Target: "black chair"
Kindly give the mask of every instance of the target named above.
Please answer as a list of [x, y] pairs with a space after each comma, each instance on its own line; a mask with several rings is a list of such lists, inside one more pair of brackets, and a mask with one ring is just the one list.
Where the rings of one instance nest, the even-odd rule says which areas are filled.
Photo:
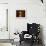
[[[26, 34], [32, 35], [32, 36], [29, 41], [31, 41], [32, 46], [34, 42], [40, 43], [39, 42], [39, 38], [40, 28], [40, 24], [33, 23], [31, 24], [27, 23], [27, 31], [22, 31], [22, 34], [18, 35], [20, 36], [20, 45], [22, 41], [25, 41], [24, 36]], [[27, 37], [26, 41], [28, 39]]]

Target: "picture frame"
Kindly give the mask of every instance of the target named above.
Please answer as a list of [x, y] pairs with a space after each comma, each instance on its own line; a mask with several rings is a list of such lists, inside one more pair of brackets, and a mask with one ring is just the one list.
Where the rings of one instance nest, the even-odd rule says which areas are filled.
[[16, 10], [16, 17], [25, 17], [25, 10]]

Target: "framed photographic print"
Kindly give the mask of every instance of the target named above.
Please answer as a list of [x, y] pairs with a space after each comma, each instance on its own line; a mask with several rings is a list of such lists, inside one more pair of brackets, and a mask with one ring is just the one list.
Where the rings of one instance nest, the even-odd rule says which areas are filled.
[[16, 17], [25, 17], [25, 10], [16, 10]]

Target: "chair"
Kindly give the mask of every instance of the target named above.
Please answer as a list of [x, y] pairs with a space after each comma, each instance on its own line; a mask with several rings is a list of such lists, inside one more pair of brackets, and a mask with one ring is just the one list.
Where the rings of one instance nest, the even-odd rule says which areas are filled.
[[[31, 35], [32, 37], [28, 40], [31, 42], [32, 46], [34, 42], [38, 42], [39, 44], [39, 38], [40, 28], [40, 24], [33, 23], [31, 24], [27, 23], [27, 31], [22, 31], [22, 34], [18, 35], [20, 36], [20, 45], [22, 41], [25, 41], [24, 35], [27, 34]], [[28, 39], [27, 37], [26, 41]]]

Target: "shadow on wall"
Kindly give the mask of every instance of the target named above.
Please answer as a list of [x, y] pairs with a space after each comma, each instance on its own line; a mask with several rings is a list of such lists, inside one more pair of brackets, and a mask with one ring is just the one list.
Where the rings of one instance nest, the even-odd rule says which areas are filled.
[[44, 43], [43, 31], [43, 27], [44, 26], [40, 25], [40, 38], [42, 41], [42, 45], [45, 46]]

